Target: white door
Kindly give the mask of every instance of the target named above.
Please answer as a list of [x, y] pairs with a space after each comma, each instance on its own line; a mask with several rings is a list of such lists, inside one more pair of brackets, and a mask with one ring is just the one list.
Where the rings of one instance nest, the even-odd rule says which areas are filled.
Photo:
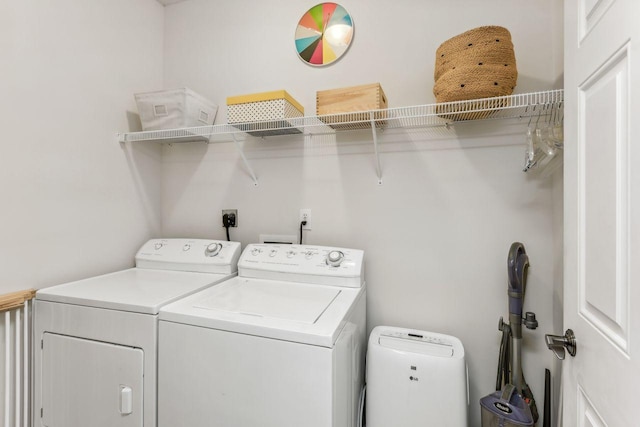
[[143, 353], [140, 349], [49, 333], [44, 333], [42, 343], [42, 407], [40, 411], [41, 422], [33, 424], [48, 427], [142, 427], [143, 423], [142, 407], [143, 395]]
[[577, 342], [577, 355], [563, 361], [563, 427], [586, 426], [632, 427], [640, 426], [637, 387], [640, 383], [640, 46], [640, 0], [565, 0], [565, 7], [565, 218], [565, 251], [564, 327], [573, 329]]

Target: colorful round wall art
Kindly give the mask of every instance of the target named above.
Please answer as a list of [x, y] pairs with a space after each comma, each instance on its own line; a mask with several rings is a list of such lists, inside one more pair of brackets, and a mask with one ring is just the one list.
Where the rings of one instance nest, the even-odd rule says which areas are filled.
[[311, 65], [316, 66], [328, 65], [344, 55], [352, 41], [354, 29], [351, 17], [345, 8], [335, 3], [328, 2], [319, 4], [311, 8], [303, 15], [298, 24], [295, 35], [295, 43], [298, 54], [302, 60]]

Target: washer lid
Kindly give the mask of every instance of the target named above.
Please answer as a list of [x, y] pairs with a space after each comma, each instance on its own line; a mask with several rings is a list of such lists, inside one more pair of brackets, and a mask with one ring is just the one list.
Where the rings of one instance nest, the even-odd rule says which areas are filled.
[[365, 294], [365, 288], [349, 288], [293, 282], [240, 277], [234, 277], [214, 287], [208, 288], [161, 308], [159, 315], [160, 321], [167, 321], [275, 339], [321, 346], [331, 348], [348, 319], [351, 310], [361, 296]]
[[210, 273], [181, 272], [166, 270], [156, 270], [140, 268], [130, 269], [38, 290], [36, 294], [36, 299], [41, 300], [100, 308], [149, 314], [157, 314], [161, 306], [226, 279], [235, 275]]
[[340, 294], [340, 290], [334, 288], [311, 286], [301, 286], [293, 283], [277, 282], [272, 283], [268, 286], [254, 281], [243, 281], [232, 287], [225, 287], [208, 292], [210, 296], [194, 304], [194, 307], [209, 310], [217, 310], [240, 314], [312, 324], [316, 321], [336, 297]]

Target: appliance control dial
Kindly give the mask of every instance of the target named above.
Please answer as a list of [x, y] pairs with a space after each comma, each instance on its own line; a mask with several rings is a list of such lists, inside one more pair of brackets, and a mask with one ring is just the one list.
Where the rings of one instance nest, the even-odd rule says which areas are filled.
[[222, 244], [218, 243], [211, 243], [206, 247], [205, 252], [205, 256], [210, 257], [212, 257], [217, 256], [220, 252], [222, 248]]
[[154, 247], [156, 250], [160, 250], [164, 245], [162, 244], [164, 243], [158, 242], [154, 244]]
[[334, 267], [338, 267], [343, 262], [344, 258], [344, 253], [341, 251], [335, 250], [331, 250], [327, 255], [326, 260], [327, 264]]
[[187, 244], [184, 245], [182, 249], [184, 251], [189, 251], [191, 247], [191, 245], [187, 243]]
[[262, 251], [261, 249], [256, 247], [251, 250], [251, 254], [254, 256], [255, 256], [259, 255]]

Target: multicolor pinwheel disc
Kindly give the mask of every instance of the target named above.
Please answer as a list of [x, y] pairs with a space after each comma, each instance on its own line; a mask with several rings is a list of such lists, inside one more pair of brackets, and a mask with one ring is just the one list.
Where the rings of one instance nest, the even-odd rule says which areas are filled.
[[329, 64], [335, 61], [345, 53], [352, 41], [354, 29], [351, 17], [345, 8], [335, 3], [320, 3], [311, 8], [303, 15], [298, 24], [295, 35], [295, 41], [297, 52], [301, 59], [313, 66], [321, 66]]

